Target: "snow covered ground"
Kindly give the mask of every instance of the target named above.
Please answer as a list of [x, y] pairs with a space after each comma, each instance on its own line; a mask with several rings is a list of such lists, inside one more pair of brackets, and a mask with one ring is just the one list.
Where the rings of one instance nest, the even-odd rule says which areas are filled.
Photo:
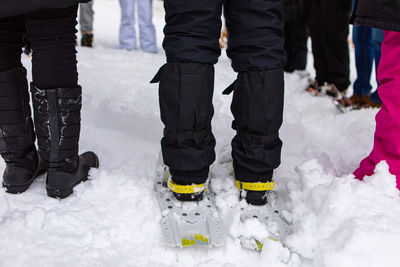
[[[9, 195], [0, 190], [0, 266], [226, 266], [265, 266], [364, 267], [400, 267], [398, 247], [400, 240], [400, 201], [394, 178], [388, 172], [385, 163], [379, 165], [377, 173], [363, 182], [356, 181], [351, 174], [361, 159], [367, 155], [372, 146], [375, 110], [363, 110], [340, 114], [329, 99], [312, 97], [302, 90], [307, 81], [294, 74], [285, 76], [286, 92], [284, 123], [281, 134], [284, 143], [282, 163], [275, 176], [280, 204], [292, 218], [293, 232], [283, 243], [267, 241], [261, 254], [243, 249], [231, 235], [238, 231], [239, 218], [235, 212], [240, 204], [237, 198], [238, 193], [230, 176], [230, 165], [226, 163], [227, 147], [234, 133], [230, 127], [232, 118], [229, 109], [231, 98], [220, 93], [236, 78], [224, 53], [216, 67], [215, 115], [213, 125], [217, 141], [218, 158], [212, 169], [215, 178], [212, 183], [217, 195], [216, 202], [225, 224], [226, 246], [214, 249], [173, 249], [166, 247], [159, 224], [160, 214], [153, 190], [154, 169], [158, 153], [162, 127], [159, 117], [157, 86], [147, 83], [165, 61], [161, 47], [163, 20], [162, 2], [154, 1], [154, 21], [157, 27], [160, 53], [155, 55], [117, 50], [118, 40], [119, 6], [116, 0], [95, 0], [95, 33], [96, 49], [78, 48], [80, 80], [84, 90], [83, 122], [81, 144], [81, 152], [93, 148], [100, 157], [101, 167], [91, 172], [92, 180], [76, 187], [74, 194], [65, 200], [57, 200], [46, 197], [44, 177], [40, 177], [23, 195]], [[24, 58], [25, 65], [30, 69], [29, 58]]]

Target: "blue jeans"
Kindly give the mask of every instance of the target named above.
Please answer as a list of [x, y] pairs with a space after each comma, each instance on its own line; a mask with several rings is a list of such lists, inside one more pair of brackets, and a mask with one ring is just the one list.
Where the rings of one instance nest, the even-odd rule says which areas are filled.
[[[373, 28], [372, 31], [372, 41], [374, 49], [375, 60], [376, 68], [376, 73], [378, 68], [378, 67], [381, 56], [381, 46], [384, 38], [383, 31], [383, 30]], [[370, 97], [372, 102], [383, 104], [379, 97], [378, 92], [378, 90], [376, 90]], [[379, 83], [377, 80], [378, 85], [379, 87]]]
[[152, 0], [120, 0], [121, 12], [121, 19], [119, 36], [120, 46], [121, 49], [135, 50], [137, 47], [137, 42], [135, 24], [135, 7], [137, 4], [137, 10], [139, 31], [140, 45], [141, 49], [146, 52], [153, 53], [157, 53], [156, 32], [155, 27], [152, 21]]
[[[383, 39], [383, 31], [363, 26], [353, 26], [353, 39], [355, 46], [355, 52], [357, 75], [357, 79], [353, 86], [354, 91], [353, 95], [363, 96], [371, 94], [372, 87], [370, 82], [373, 63], [375, 61], [376, 70], [379, 63], [381, 55], [380, 47], [382, 43]], [[371, 101], [378, 103], [381, 103], [377, 91], [375, 91], [371, 96]]]

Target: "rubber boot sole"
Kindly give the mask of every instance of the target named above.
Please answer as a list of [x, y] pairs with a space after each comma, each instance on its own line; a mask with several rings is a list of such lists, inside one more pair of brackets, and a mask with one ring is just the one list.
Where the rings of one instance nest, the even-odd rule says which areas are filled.
[[4, 184], [4, 182], [3, 181], [2, 185], [6, 190], [7, 193], [14, 194], [19, 194], [24, 192], [30, 187], [33, 182], [38, 176], [43, 175], [47, 171], [44, 169], [37, 172], [30, 182], [24, 185], [17, 185], [19, 186]]

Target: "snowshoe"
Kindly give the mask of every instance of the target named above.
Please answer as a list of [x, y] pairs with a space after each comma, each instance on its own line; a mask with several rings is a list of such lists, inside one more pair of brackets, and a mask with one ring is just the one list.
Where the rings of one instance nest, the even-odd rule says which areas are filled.
[[[214, 247], [221, 246], [225, 244], [223, 225], [218, 215], [214, 202], [214, 195], [210, 189], [208, 179], [205, 184], [199, 185], [180, 186], [174, 183], [171, 179], [168, 168], [160, 164], [157, 170], [156, 177], [155, 190], [162, 216], [160, 223], [168, 246], [178, 248], [197, 246], [198, 247]], [[194, 193], [201, 194], [202, 198], [197, 198], [192, 201], [182, 201], [177, 199], [174, 193], [190, 193]]]
[[[276, 204], [276, 194], [269, 190], [273, 190], [275, 184], [274, 182], [264, 183], [253, 183], [253, 189], [267, 189], [262, 191], [252, 191], [243, 189], [237, 182], [238, 187], [241, 191], [241, 198], [247, 200], [241, 204], [241, 208], [240, 221], [242, 225], [243, 231], [239, 231], [239, 236], [235, 236], [240, 239], [242, 247], [258, 251], [262, 251], [264, 241], [268, 238], [271, 240], [281, 242], [292, 232], [290, 226], [289, 222], [281, 213]], [[264, 230], [259, 233], [253, 233], [246, 231], [246, 226], [250, 222], [252, 228], [257, 226]]]

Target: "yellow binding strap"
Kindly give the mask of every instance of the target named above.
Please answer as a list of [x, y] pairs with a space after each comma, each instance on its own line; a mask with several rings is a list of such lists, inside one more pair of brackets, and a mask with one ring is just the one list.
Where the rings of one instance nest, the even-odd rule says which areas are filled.
[[243, 190], [256, 191], [268, 191], [273, 190], [275, 186], [275, 182], [274, 181], [270, 182], [264, 182], [266, 183], [258, 182], [251, 183], [249, 182], [243, 182], [236, 180], [236, 185], [239, 190]]
[[168, 186], [170, 189], [172, 191], [176, 193], [185, 194], [189, 194], [198, 193], [202, 192], [206, 190], [206, 185], [205, 183], [201, 184], [187, 185], [180, 185], [176, 184], [170, 179], [168, 179]]

